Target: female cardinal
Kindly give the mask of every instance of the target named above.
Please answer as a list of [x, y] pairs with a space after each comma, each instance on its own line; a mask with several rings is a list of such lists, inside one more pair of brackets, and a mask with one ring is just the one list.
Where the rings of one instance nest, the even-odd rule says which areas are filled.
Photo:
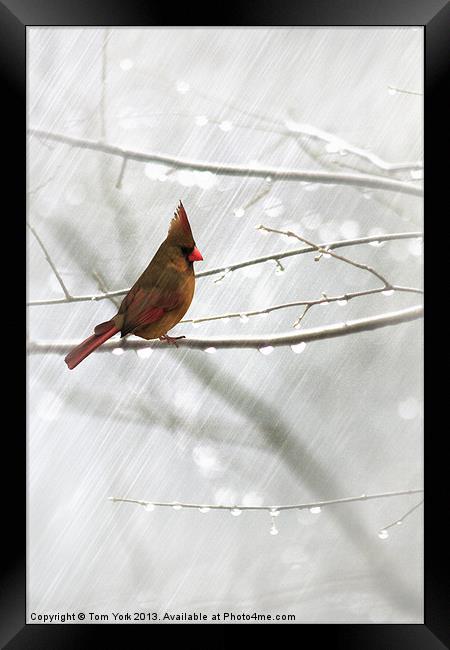
[[179, 322], [189, 308], [194, 293], [195, 281], [193, 262], [203, 260], [202, 256], [195, 244], [188, 219], [181, 201], [171, 221], [167, 237], [160, 246], [150, 263], [122, 301], [117, 315], [110, 320], [96, 326], [92, 335], [72, 350], [65, 358], [66, 365], [72, 369], [107, 340], [120, 331], [122, 337], [131, 333], [145, 339], [158, 339], [177, 344], [176, 340], [183, 337], [170, 337], [166, 333]]

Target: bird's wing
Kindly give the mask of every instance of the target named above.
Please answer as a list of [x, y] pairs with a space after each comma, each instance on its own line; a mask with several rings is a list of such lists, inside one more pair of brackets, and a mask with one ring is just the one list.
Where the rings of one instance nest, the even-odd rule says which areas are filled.
[[180, 301], [179, 295], [175, 293], [166, 293], [155, 287], [147, 290], [135, 285], [130, 291], [122, 303], [121, 310], [124, 315], [124, 320], [121, 332], [122, 337], [132, 332], [137, 328], [160, 320], [164, 313], [177, 307]]

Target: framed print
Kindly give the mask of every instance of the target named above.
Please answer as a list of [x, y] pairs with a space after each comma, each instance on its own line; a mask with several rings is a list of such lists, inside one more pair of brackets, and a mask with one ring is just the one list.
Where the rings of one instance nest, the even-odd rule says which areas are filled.
[[395, 16], [362, 19], [346, 10], [339, 17], [302, 15], [291, 23], [232, 26], [158, 26], [125, 19], [115, 25], [97, 8], [94, 19], [70, 16], [5, 13], [5, 49], [18, 75], [6, 70], [6, 81], [26, 117], [26, 185], [17, 188], [26, 250], [26, 435], [10, 443], [27, 470], [16, 473], [26, 508], [26, 534], [13, 548], [6, 574], [9, 612], [4, 646], [63, 644], [68, 631], [81, 641], [99, 626], [117, 625], [307, 625], [347, 647], [439, 647], [448, 641], [432, 512], [443, 492], [432, 483], [443, 475], [428, 468], [432, 441], [423, 433], [427, 387], [424, 382], [424, 233], [430, 202], [443, 189], [438, 176], [426, 175], [434, 139], [424, 119], [442, 82], [445, 11], [429, 5]]

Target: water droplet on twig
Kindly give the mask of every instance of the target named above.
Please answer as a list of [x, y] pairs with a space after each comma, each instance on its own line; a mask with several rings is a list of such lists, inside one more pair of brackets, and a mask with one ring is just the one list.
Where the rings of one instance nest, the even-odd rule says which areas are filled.
[[306, 347], [306, 343], [304, 342], [300, 342], [300, 343], [292, 345], [291, 344], [291, 349], [294, 353], [298, 354], [302, 353], [305, 349]]

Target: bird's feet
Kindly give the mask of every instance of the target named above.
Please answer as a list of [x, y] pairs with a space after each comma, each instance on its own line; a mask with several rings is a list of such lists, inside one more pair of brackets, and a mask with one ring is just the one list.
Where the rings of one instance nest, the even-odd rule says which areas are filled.
[[176, 341], [180, 339], [186, 338], [186, 336], [182, 335], [183, 336], [172, 337], [166, 334], [159, 337], [160, 342], [161, 341], [166, 341], [167, 343], [175, 345], [178, 349], [178, 345]]

